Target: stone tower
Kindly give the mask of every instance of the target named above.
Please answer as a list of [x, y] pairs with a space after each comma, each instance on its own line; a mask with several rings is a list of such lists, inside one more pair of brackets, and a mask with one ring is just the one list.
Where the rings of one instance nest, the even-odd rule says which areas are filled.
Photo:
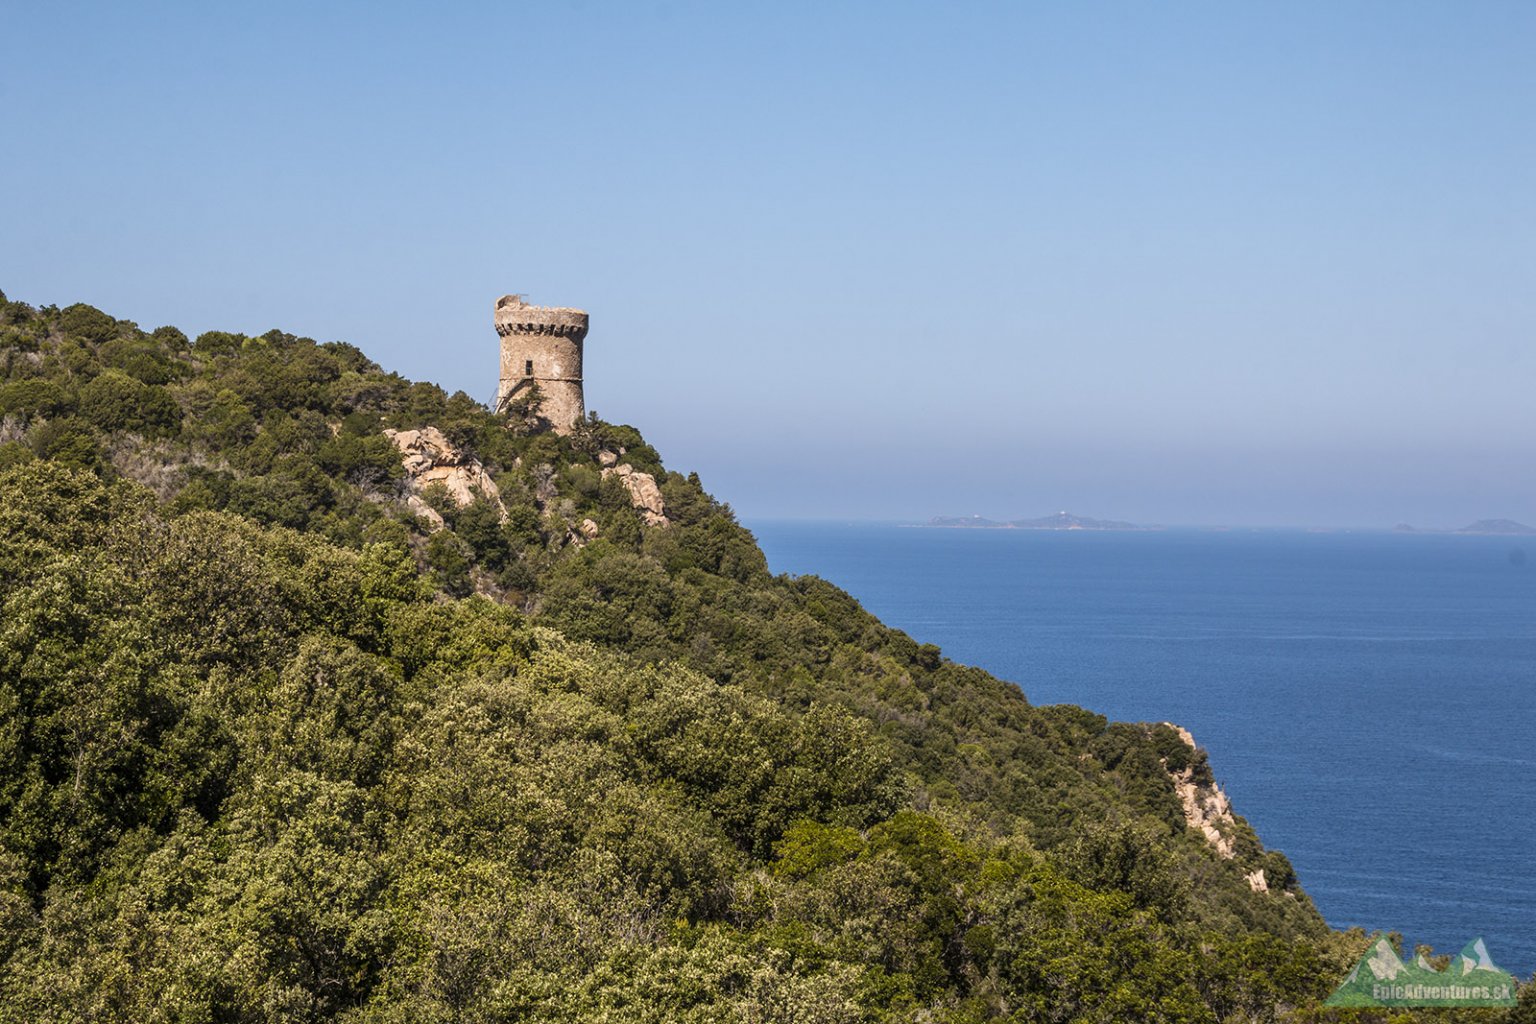
[[499, 412], [536, 382], [542, 397], [538, 412], [562, 435], [585, 417], [582, 375], [583, 342], [588, 330], [589, 315], [580, 309], [543, 307], [525, 304], [520, 295], [507, 295], [497, 300], [494, 315], [495, 328], [500, 337], [500, 375], [496, 407]]

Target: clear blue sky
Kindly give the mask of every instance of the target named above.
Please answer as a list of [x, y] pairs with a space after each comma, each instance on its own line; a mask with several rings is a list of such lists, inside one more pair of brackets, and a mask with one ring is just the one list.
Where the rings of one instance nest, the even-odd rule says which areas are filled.
[[1536, 3], [1378, 3], [616, 4], [6, 4], [0, 26], [0, 289], [34, 304], [87, 301], [147, 326], [291, 332], [357, 343], [385, 367], [487, 398], [495, 391], [494, 298], [506, 292], [589, 309], [588, 402], [607, 418], [641, 426], [674, 468], [692, 469], [745, 516], [924, 517], [933, 514], [1037, 515], [1060, 509], [1143, 522], [1450, 526], [1490, 515], [1536, 521]]

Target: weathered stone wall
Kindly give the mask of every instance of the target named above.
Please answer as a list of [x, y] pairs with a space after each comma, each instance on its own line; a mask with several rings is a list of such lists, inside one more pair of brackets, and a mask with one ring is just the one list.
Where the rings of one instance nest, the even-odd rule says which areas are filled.
[[589, 315], [580, 309], [528, 306], [518, 295], [507, 295], [497, 301], [494, 317], [495, 327], [501, 339], [500, 375], [497, 399], [498, 410], [536, 381], [543, 398], [539, 411], [559, 433], [564, 433], [585, 417], [582, 372], [583, 343], [588, 329]]

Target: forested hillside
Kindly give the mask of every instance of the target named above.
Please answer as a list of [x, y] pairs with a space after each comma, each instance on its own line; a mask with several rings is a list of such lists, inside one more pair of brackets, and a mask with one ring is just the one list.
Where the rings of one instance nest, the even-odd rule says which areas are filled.
[[[1192, 1021], [1333, 1019], [1315, 1007], [1365, 948], [1365, 937], [1328, 932], [1284, 860], [1237, 820], [1229, 859], [1187, 825], [1170, 773], [1209, 783], [1211, 767], [1169, 727], [1115, 724], [1079, 707], [1032, 707], [1021, 690], [885, 627], [827, 581], [771, 575], [752, 537], [694, 476], [667, 470], [636, 429], [593, 419], [565, 439], [539, 430], [522, 409], [500, 418], [469, 397], [384, 372], [355, 347], [281, 334], [148, 332], [86, 305], [38, 309], [0, 300], [0, 1021]], [[433, 427], [486, 469], [500, 493], [461, 506], [439, 487], [414, 493], [387, 430]], [[611, 465], [655, 476], [669, 522], [650, 526]]]

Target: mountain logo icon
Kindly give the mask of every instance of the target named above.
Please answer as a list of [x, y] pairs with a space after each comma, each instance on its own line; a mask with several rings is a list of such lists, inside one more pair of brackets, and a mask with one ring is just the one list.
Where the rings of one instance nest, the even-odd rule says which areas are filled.
[[1324, 1005], [1339, 1007], [1507, 1007], [1516, 1005], [1516, 986], [1514, 977], [1494, 964], [1482, 937], [1469, 942], [1443, 971], [1435, 968], [1422, 953], [1410, 964], [1403, 961], [1389, 940], [1381, 936], [1367, 950]]

